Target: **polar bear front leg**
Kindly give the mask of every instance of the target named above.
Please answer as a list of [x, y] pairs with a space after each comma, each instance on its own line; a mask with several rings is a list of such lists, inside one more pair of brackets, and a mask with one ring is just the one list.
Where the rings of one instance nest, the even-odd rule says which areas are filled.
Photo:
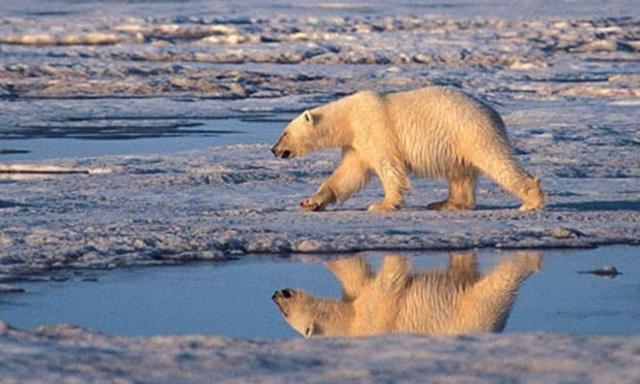
[[300, 207], [306, 211], [320, 211], [325, 209], [329, 205], [339, 202], [343, 202], [350, 196], [364, 187], [369, 179], [370, 175], [370, 171], [365, 162], [361, 160], [354, 150], [346, 148], [343, 152], [343, 157], [340, 164], [329, 178], [324, 182], [313, 196], [300, 202]]
[[329, 205], [335, 202], [331, 195], [324, 193], [316, 193], [316, 194], [300, 202], [300, 206], [302, 210], [309, 211], [321, 211], [325, 209], [327, 205]]

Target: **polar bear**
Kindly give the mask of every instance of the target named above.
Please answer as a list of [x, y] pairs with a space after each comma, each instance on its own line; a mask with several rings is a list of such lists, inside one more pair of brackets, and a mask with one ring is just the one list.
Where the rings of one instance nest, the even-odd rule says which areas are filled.
[[475, 256], [471, 253], [458, 253], [450, 255], [449, 267], [445, 270], [435, 270], [412, 274], [409, 258], [390, 255], [385, 256], [379, 273], [375, 274], [372, 268], [360, 257], [332, 261], [325, 264], [342, 284], [343, 298], [338, 300], [316, 297], [300, 290], [284, 289], [275, 293], [272, 298], [289, 325], [306, 338], [325, 336], [360, 336], [401, 332], [429, 334], [462, 334], [499, 332], [503, 330], [520, 285], [530, 274], [539, 270], [541, 265], [541, 255], [534, 252], [520, 252], [503, 260], [491, 271], [482, 278], [476, 267]]
[[421, 89], [384, 95], [368, 91], [360, 92], [305, 112], [289, 123], [271, 150], [275, 156], [287, 159], [303, 156], [310, 152], [326, 148], [337, 147], [342, 149], [342, 161], [333, 173], [320, 187], [314, 195], [300, 203], [302, 209], [312, 211], [322, 210], [331, 204], [345, 201], [349, 196], [363, 188], [372, 174], [378, 175], [384, 190], [384, 201], [369, 206], [369, 211], [394, 211], [402, 204], [404, 192], [410, 188], [409, 174], [448, 180], [449, 194], [447, 200], [429, 204], [427, 208], [437, 210], [466, 210], [475, 208], [475, 185], [479, 172], [486, 174], [510, 193], [522, 200], [521, 211], [542, 209], [545, 199], [539, 180], [530, 176], [515, 160], [502, 118], [495, 110], [457, 90], [443, 87], [428, 87]]

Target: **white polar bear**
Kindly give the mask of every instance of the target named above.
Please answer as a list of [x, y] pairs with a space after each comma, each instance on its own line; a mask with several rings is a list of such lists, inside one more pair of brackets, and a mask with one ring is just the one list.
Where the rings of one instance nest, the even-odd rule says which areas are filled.
[[293, 120], [285, 129], [272, 149], [274, 155], [287, 159], [302, 156], [319, 149], [337, 147], [342, 149], [342, 160], [338, 167], [313, 196], [299, 203], [304, 210], [321, 210], [331, 204], [344, 201], [351, 195], [364, 187], [371, 175], [375, 174], [380, 178], [385, 194], [384, 200], [369, 207], [369, 211], [394, 211], [402, 204], [404, 192], [410, 188], [409, 173], [420, 176], [448, 179], [449, 195], [445, 201], [428, 204], [428, 208], [438, 210], [462, 210], [475, 208], [475, 186], [478, 173], [482, 172], [494, 180], [510, 193], [522, 200], [521, 211], [542, 209], [545, 198], [538, 179], [533, 178], [516, 162], [502, 119], [496, 111], [459, 91], [442, 87], [428, 87], [421, 89], [382, 95], [372, 92], [360, 92], [305, 112]]
[[478, 272], [474, 255], [470, 253], [459, 253], [450, 255], [449, 269], [426, 271], [412, 275], [410, 258], [389, 255], [385, 257], [379, 272], [375, 274], [372, 269], [363, 259], [358, 257], [331, 261], [326, 264], [342, 285], [343, 297], [339, 300], [317, 297], [300, 290], [284, 289], [271, 296], [289, 325], [305, 337], [332, 336], [359, 336], [403, 332], [429, 334], [463, 334], [493, 332], [501, 332], [504, 328], [520, 285], [530, 274], [539, 270], [541, 265], [541, 255], [535, 252], [520, 252], [513, 256], [505, 258], [492, 270], [483, 277]]

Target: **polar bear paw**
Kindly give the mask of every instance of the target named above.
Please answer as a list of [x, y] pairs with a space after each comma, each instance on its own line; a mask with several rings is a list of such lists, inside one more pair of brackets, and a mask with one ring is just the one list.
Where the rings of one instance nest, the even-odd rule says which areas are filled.
[[443, 201], [431, 203], [427, 204], [427, 210], [444, 211], [450, 211], [471, 210], [474, 208], [474, 204], [469, 204], [454, 202], [450, 200]]
[[327, 205], [326, 200], [316, 195], [311, 197], [300, 202], [300, 206], [302, 210], [307, 211], [323, 211]]
[[386, 203], [382, 202], [384, 203], [373, 204], [368, 207], [368, 211], [371, 212], [389, 212], [396, 211], [397, 209], [398, 208], [394, 205]]

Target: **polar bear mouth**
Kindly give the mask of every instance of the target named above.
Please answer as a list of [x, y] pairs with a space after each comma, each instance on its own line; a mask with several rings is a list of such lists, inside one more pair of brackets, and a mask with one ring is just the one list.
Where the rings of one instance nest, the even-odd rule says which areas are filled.
[[274, 156], [284, 158], [282, 159], [287, 159], [293, 157], [293, 154], [291, 150], [287, 149], [281, 149], [280, 147], [280, 143], [278, 142], [271, 150]]

